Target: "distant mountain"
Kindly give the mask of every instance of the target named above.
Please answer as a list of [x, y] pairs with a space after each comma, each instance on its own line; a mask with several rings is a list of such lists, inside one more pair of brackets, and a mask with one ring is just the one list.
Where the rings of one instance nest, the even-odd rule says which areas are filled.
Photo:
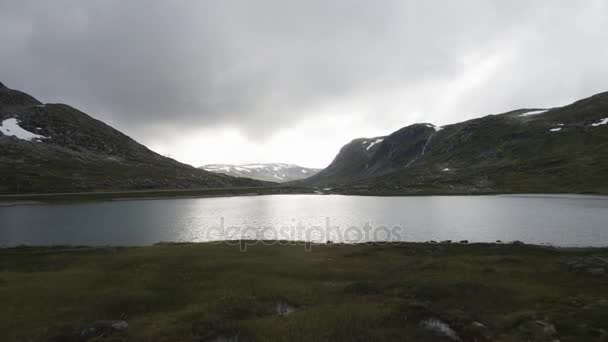
[[315, 175], [296, 183], [311, 186], [328, 186], [358, 193], [411, 194], [424, 193], [504, 193], [541, 192], [608, 193], [608, 91], [563, 107], [547, 109], [521, 109], [502, 114], [488, 116], [442, 127], [426, 123], [407, 126], [387, 136], [355, 139], [343, 147], [330, 165]]
[[64, 104], [43, 104], [30, 95], [8, 88], [0, 82], [0, 194], [64, 192], [74, 192], [104, 190], [196, 188], [259, 186], [266, 184], [256, 180], [231, 177], [201, 170], [155, 153], [122, 133], [76, 109]]
[[219, 173], [237, 177], [245, 177], [259, 180], [277, 182], [284, 182], [297, 180], [309, 177], [320, 171], [320, 169], [307, 168], [291, 164], [275, 163], [267, 163], [263, 164], [246, 164], [240, 165], [218, 164], [210, 164], [199, 167], [207, 171]]

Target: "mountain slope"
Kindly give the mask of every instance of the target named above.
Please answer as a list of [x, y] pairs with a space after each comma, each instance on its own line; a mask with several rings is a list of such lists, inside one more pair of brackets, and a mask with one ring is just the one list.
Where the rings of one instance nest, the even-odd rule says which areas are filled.
[[602, 93], [566, 106], [547, 110], [523, 109], [497, 115], [492, 115], [442, 127], [435, 127], [429, 124], [417, 124], [406, 127], [386, 137], [374, 150], [366, 153], [358, 138], [344, 147], [330, 166], [302, 183], [311, 186], [330, 186], [371, 193], [489, 193], [536, 192], [573, 192], [608, 193], [608, 97], [608, 93]]
[[320, 171], [320, 169], [307, 168], [292, 164], [276, 163], [266, 163], [262, 164], [246, 164], [240, 165], [218, 164], [210, 164], [199, 167], [207, 171], [219, 173], [237, 177], [245, 177], [264, 181], [279, 182], [279, 183], [297, 180], [309, 177]]
[[113, 128], [67, 105], [61, 104], [43, 104], [29, 95], [6, 87], [0, 83], [0, 194], [64, 192], [94, 191], [99, 190], [202, 188], [244, 186], [259, 186], [265, 183], [249, 179], [241, 179], [207, 172], [162, 156], [154, 152]]

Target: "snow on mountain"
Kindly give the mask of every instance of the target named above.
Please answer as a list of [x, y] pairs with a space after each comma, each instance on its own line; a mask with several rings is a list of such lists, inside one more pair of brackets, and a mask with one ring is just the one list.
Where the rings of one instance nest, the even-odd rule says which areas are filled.
[[0, 133], [1, 133], [7, 136], [14, 136], [22, 140], [30, 141], [34, 139], [39, 142], [39, 139], [47, 138], [41, 135], [35, 134], [31, 132], [26, 130], [19, 126], [19, 121], [15, 118], [8, 118], [10, 119], [3, 120], [0, 124]]
[[548, 109], [545, 109], [541, 110], [535, 110], [526, 112], [520, 115], [521, 117], [525, 117], [530, 116], [542, 114], [548, 111]]
[[292, 164], [278, 163], [257, 163], [253, 164], [232, 165], [228, 164], [210, 164], [199, 167], [201, 169], [212, 172], [220, 173], [232, 176], [241, 177], [245, 177], [260, 180], [276, 182], [285, 182], [302, 179], [306, 178], [315, 174], [321, 170], [319, 169], [307, 168]]

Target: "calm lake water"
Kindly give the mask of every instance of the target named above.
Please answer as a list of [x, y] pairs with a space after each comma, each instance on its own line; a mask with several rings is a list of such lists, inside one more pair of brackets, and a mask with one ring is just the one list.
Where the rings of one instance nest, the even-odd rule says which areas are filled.
[[446, 196], [414, 197], [370, 197], [327, 195], [275, 195], [265, 196], [103, 202], [83, 204], [0, 207], [0, 246], [69, 244], [74, 245], [148, 245], [163, 241], [194, 241], [231, 240], [241, 238], [348, 242], [379, 241], [391, 241], [468, 240], [472, 242], [484, 242], [520, 240], [529, 243], [541, 244], [546, 243], [561, 246], [608, 246], [608, 197], [567, 195], [561, 196]]

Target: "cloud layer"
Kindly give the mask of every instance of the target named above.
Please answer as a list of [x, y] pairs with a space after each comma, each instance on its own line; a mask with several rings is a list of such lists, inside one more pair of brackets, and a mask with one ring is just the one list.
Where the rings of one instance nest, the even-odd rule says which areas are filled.
[[[608, 4], [604, 1], [368, 1], [359, 0], [161, 1], [31, 1], [5, 0], [0, 3], [0, 78], [7, 86], [27, 91], [44, 101], [71, 103], [157, 149], [189, 163], [280, 161], [325, 166], [341, 145], [356, 136], [383, 134], [420, 120], [442, 124], [516, 108], [558, 105], [608, 89]], [[228, 146], [236, 141], [250, 145], [246, 154], [232, 147], [207, 153], [201, 144]], [[276, 157], [284, 160], [249, 160], [253, 158]], [[315, 139], [315, 149], [301, 141]], [[328, 124], [334, 125], [326, 135]]]

